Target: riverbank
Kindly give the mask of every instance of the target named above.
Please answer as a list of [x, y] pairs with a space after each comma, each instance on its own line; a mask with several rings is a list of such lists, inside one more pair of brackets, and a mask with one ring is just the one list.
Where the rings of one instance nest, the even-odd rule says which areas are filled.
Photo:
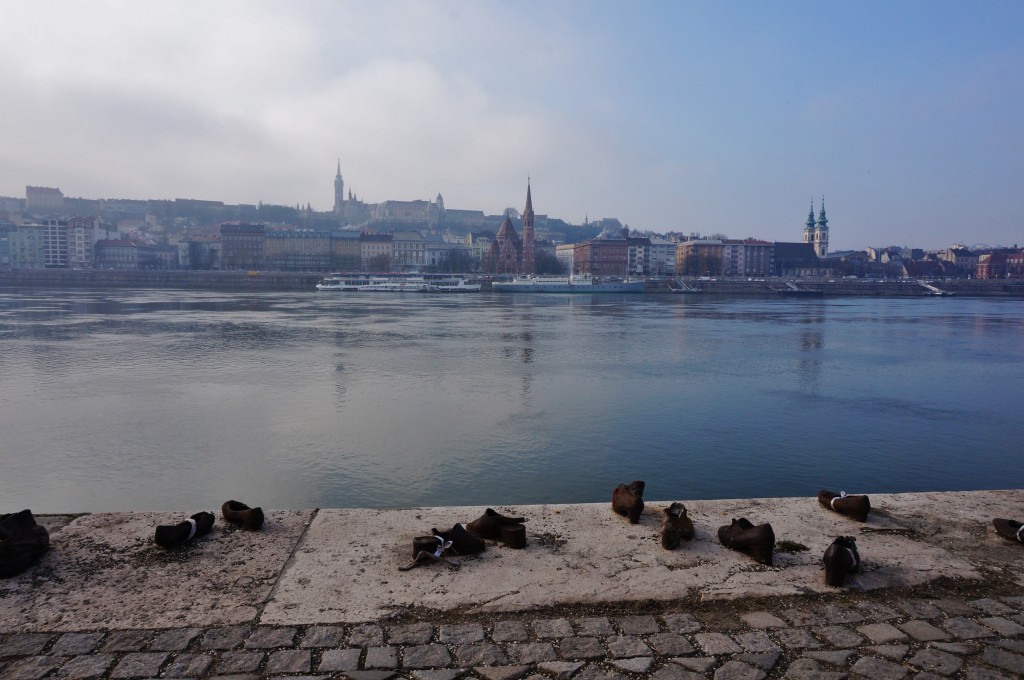
[[[1024, 582], [1018, 569], [1024, 548], [993, 533], [992, 517], [1024, 518], [1024, 490], [871, 495], [873, 512], [863, 524], [822, 508], [814, 498], [684, 501], [697, 530], [694, 540], [674, 551], [663, 550], [657, 536], [663, 502], [649, 502], [636, 526], [612, 513], [608, 504], [499, 507], [500, 511], [526, 516], [528, 547], [518, 551], [491, 542], [482, 555], [460, 558], [460, 568], [434, 563], [406, 571], [413, 537], [479, 517], [482, 507], [269, 511], [262, 531], [249, 532], [225, 524], [219, 515], [211, 533], [175, 550], [164, 550], [151, 541], [155, 525], [179, 521], [190, 513], [107, 513], [38, 517], [50, 529], [52, 549], [34, 569], [0, 583], [0, 677], [32, 678], [58, 671], [65, 677], [209, 677], [242, 673], [247, 677], [317, 672], [321, 677], [518, 678], [537, 672], [539, 677], [767, 677], [809, 677], [822, 672], [901, 678], [908, 670], [975, 669], [977, 678], [1024, 672]], [[763, 566], [718, 544], [717, 527], [738, 516], [773, 524], [778, 546], [773, 566]], [[843, 588], [826, 587], [820, 563], [824, 549], [835, 535], [856, 536], [863, 567]]]
[[[240, 271], [126, 271], [104, 270], [26, 269], [0, 272], [0, 288], [154, 288], [196, 290], [277, 291], [315, 291], [315, 286], [322, 278], [323, 274], [304, 272]], [[785, 294], [794, 295], [931, 297], [937, 292], [912, 280], [808, 279], [796, 282], [797, 291], [786, 291], [788, 285], [781, 279], [753, 280], [737, 279], [705, 280], [687, 279], [685, 290], [662, 282], [648, 282], [648, 293], [710, 294], [714, 295], [775, 297]], [[987, 297], [1024, 297], [1024, 280], [992, 280], [956, 279], [933, 284], [938, 290], [952, 295]], [[485, 289], [490, 285], [484, 280]]]
[[[840, 677], [899, 678], [914, 671], [990, 679], [1024, 671], [1024, 586], [1018, 568], [1023, 548], [994, 534], [992, 516], [1024, 517], [1024, 490], [873, 495], [870, 519], [862, 524], [824, 509], [812, 498], [699, 501], [685, 503], [696, 526], [695, 540], [672, 552], [661, 548], [657, 535], [662, 502], [649, 502], [637, 526], [613, 514], [607, 504], [502, 507], [527, 518], [528, 547], [517, 551], [492, 543], [482, 555], [462, 558], [460, 568], [435, 563], [404, 572], [414, 536], [476, 518], [482, 507], [269, 511], [263, 530], [251, 533], [225, 524], [219, 516], [211, 533], [175, 550], [165, 550], [152, 543], [153, 528], [189, 513], [109, 513], [38, 517], [51, 530], [52, 548], [36, 568], [0, 583], [0, 678], [256, 677], [443, 678], [693, 678]], [[779, 547], [773, 567], [760, 565], [717, 544], [716, 528], [736, 515], [773, 523]], [[864, 568], [841, 589], [825, 586], [819, 561], [825, 546], [839, 534], [856, 535]]]

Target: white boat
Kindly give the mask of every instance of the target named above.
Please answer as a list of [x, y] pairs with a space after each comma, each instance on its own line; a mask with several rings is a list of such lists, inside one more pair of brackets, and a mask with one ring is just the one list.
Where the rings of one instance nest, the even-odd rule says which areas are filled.
[[481, 285], [470, 283], [467, 278], [445, 274], [399, 275], [383, 274], [379, 275], [356, 273], [349, 274], [337, 273], [326, 276], [315, 288], [319, 291], [369, 292], [480, 292]]
[[645, 281], [613, 277], [601, 278], [583, 274], [567, 276], [518, 276], [509, 281], [495, 281], [492, 285], [493, 290], [500, 292], [540, 293], [644, 293], [646, 286]]

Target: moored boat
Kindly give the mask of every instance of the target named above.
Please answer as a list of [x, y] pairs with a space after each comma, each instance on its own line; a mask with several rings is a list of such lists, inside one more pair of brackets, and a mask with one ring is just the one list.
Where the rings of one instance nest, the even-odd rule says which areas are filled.
[[495, 281], [492, 285], [493, 290], [500, 292], [541, 293], [587, 293], [591, 294], [608, 293], [645, 293], [646, 283], [642, 280], [635, 280], [613, 277], [601, 278], [588, 275], [574, 275], [570, 276], [518, 276], [509, 281]]
[[464, 277], [446, 274], [401, 275], [393, 274], [335, 273], [327, 276], [315, 286], [318, 291], [371, 292], [479, 292], [481, 288], [480, 283], [472, 283]]

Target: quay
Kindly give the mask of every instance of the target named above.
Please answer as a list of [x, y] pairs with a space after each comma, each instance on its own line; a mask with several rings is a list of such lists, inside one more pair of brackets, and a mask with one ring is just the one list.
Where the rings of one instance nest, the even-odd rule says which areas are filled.
[[[814, 497], [683, 501], [696, 528], [695, 538], [672, 552], [661, 548], [658, 529], [666, 501], [649, 500], [636, 526], [611, 512], [610, 504], [497, 506], [498, 512], [526, 516], [527, 547], [519, 551], [491, 542], [481, 555], [458, 558], [462, 565], [430, 564], [399, 572], [411, 560], [412, 538], [476, 519], [483, 507], [269, 510], [264, 528], [254, 533], [226, 524], [215, 507], [153, 512], [36, 515], [51, 534], [51, 548], [39, 564], [18, 576], [0, 580], [0, 678], [232, 678], [295, 677], [373, 679], [657, 678], [662, 679], [889, 678], [1007, 678], [1024, 676], [1024, 546], [995, 534], [992, 518], [1024, 519], [1024, 490], [871, 495], [872, 512], [863, 524], [823, 508]], [[765, 566], [719, 545], [716, 529], [737, 516], [772, 524], [778, 543], [773, 566]], [[825, 585], [820, 556], [839, 534], [856, 537], [863, 566], [841, 589]], [[153, 544], [155, 526], [180, 521], [198, 510], [216, 511], [212, 532], [171, 551]]]
[[[267, 271], [149, 271], [26, 269], [0, 272], [0, 289], [74, 288], [149, 288], [195, 290], [219, 290], [248, 292], [271, 291], [299, 291], [316, 292], [315, 286], [323, 279], [323, 273]], [[732, 296], [778, 296], [780, 292], [811, 289], [821, 296], [925, 297], [946, 295], [988, 297], [1024, 297], [1024, 279], [998, 280], [954, 279], [935, 283], [910, 279], [876, 280], [822, 279], [752, 279], [734, 278], [711, 280], [667, 278], [659, 281], [648, 281], [646, 293], [702, 294]], [[490, 290], [490, 282], [485, 276], [481, 280], [484, 290]]]

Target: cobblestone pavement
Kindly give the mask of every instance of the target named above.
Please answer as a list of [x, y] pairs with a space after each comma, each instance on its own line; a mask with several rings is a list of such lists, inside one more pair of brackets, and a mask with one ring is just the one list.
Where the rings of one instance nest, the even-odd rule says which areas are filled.
[[412, 618], [354, 625], [247, 626], [51, 633], [0, 633], [0, 678], [22, 680], [41, 678], [320, 678], [449, 680], [460, 677], [489, 680], [630, 678], [744, 680], [771, 678], [866, 678], [873, 680], [960, 678], [983, 680], [1024, 676], [1024, 594], [979, 596], [977, 592], [968, 597], [844, 593], [834, 596], [702, 603], [687, 607], [661, 607], [653, 614], [641, 606], [581, 614], [513, 614], [431, 621]]

